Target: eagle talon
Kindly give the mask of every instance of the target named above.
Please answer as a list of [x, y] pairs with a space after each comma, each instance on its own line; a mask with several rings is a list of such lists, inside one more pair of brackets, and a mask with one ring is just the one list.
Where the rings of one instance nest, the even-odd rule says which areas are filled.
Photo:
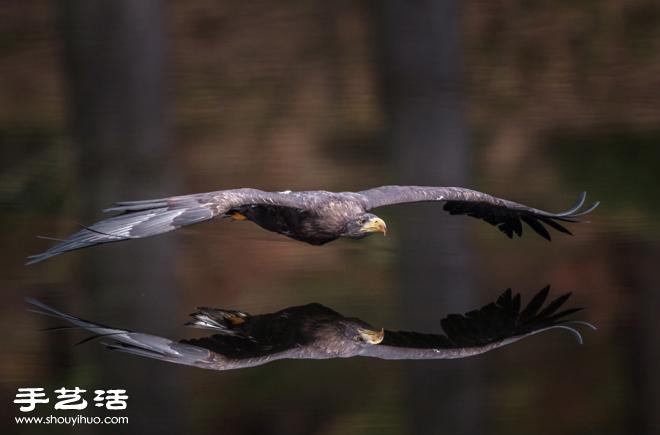
[[229, 214], [229, 218], [230, 217], [234, 220], [247, 220], [247, 217], [237, 212], [232, 212], [234, 213]]
[[229, 317], [228, 319], [231, 323], [233, 325], [237, 325], [241, 324], [245, 322], [245, 320], [243, 317], [235, 316], [233, 317]]

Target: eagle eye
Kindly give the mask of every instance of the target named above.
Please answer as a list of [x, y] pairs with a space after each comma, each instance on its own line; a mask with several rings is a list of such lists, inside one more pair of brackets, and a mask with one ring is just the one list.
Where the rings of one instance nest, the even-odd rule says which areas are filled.
[[366, 219], [361, 218], [361, 219], [358, 220], [358, 224], [360, 225], [364, 225], [366, 223]]

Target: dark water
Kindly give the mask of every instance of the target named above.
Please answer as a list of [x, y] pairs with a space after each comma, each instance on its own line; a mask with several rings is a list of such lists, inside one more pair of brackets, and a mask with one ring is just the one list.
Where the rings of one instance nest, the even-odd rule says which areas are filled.
[[[130, 122], [110, 136], [88, 127], [103, 110], [79, 103], [93, 93], [76, 95], [76, 78], [53, 6], [8, 4], [2, 27], [0, 129], [3, 157], [0, 179], [0, 283], [2, 433], [220, 432], [265, 434], [408, 434], [417, 433], [658, 434], [660, 333], [655, 316], [660, 309], [658, 208], [660, 116], [655, 51], [644, 48], [659, 41], [641, 16], [656, 16], [641, 1], [621, 16], [609, 13], [605, 1], [595, 12], [579, 7], [488, 10], [471, 1], [464, 12], [465, 86], [455, 99], [460, 107], [450, 128], [438, 120], [437, 134], [404, 135], [420, 119], [409, 112], [419, 105], [434, 110], [435, 94], [400, 100], [382, 70], [388, 67], [378, 48], [379, 12], [364, 4], [279, 3], [275, 6], [189, 3], [165, 10], [165, 79], [154, 92], [166, 95], [155, 111], [164, 115], [144, 131]], [[315, 301], [385, 328], [439, 333], [441, 317], [482, 307], [510, 286], [526, 300], [549, 283], [554, 296], [573, 291], [570, 304], [589, 308], [574, 317], [597, 325], [597, 332], [582, 328], [584, 344], [579, 346], [568, 333], [553, 330], [471, 359], [447, 361], [389, 361], [361, 358], [309, 361], [285, 360], [240, 371], [212, 372], [111, 352], [95, 342], [72, 346], [89, 335], [81, 331], [36, 332], [62, 323], [26, 311], [25, 296], [32, 296], [63, 311], [108, 325], [179, 339], [200, 336], [199, 332], [179, 327], [196, 305], [263, 313]], [[523, 237], [510, 240], [485, 223], [463, 217], [448, 217], [436, 203], [379, 209], [389, 233], [360, 241], [340, 240], [322, 247], [308, 246], [262, 230], [247, 222], [208, 222], [154, 238], [84, 249], [24, 268], [25, 258], [53, 245], [36, 235], [60, 238], [103, 217], [100, 209], [110, 202], [243, 187], [271, 190], [360, 190], [384, 184], [459, 184], [552, 212], [567, 209], [583, 189], [602, 205], [588, 216], [592, 223], [570, 225], [573, 237], [554, 232], [551, 244], [526, 229]], [[53, 410], [57, 388], [126, 389], [130, 398], [125, 412], [92, 407], [79, 411]], [[13, 417], [26, 416], [129, 416], [127, 425], [17, 425]], [[52, 401], [23, 414], [13, 402], [18, 388], [43, 387]], [[591, 27], [576, 35], [570, 22], [587, 22], [594, 13], [616, 28], [637, 29], [608, 37]], [[135, 119], [141, 112], [128, 93], [108, 98], [107, 112]], [[570, 57], [563, 50], [578, 50], [584, 56]]]

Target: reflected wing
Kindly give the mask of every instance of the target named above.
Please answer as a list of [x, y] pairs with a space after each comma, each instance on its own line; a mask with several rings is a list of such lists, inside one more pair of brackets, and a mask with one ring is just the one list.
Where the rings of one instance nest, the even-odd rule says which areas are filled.
[[124, 202], [115, 203], [104, 212], [120, 212], [120, 214], [86, 227], [41, 254], [30, 256], [30, 260], [25, 264], [31, 264], [66, 252], [99, 244], [153, 236], [185, 226], [226, 216], [228, 212], [234, 208], [247, 205], [262, 205], [299, 208], [305, 205], [298, 195], [266, 192], [254, 189], [237, 189], [152, 200]]
[[498, 228], [510, 238], [515, 234], [522, 236], [522, 222], [526, 223], [537, 233], [546, 239], [551, 240], [550, 235], [543, 224], [563, 233], [572, 235], [569, 231], [557, 222], [581, 222], [571, 219], [587, 214], [598, 206], [598, 201], [579, 213], [587, 193], [582, 193], [573, 207], [564, 212], [555, 214], [547, 212], [506, 200], [494, 197], [484, 193], [463, 188], [453, 187], [388, 186], [357, 192], [366, 197], [368, 210], [387, 205], [405, 203], [435, 201], [445, 201], [444, 209], [452, 215], [466, 215], [483, 220]]
[[573, 333], [579, 343], [583, 343], [580, 334], [573, 328], [563, 325], [567, 320], [559, 320], [583, 308], [574, 308], [556, 312], [570, 298], [570, 293], [557, 298], [541, 310], [549, 292], [549, 286], [536, 294], [525, 309], [520, 311], [520, 294], [513, 296], [510, 289], [503, 293], [495, 303], [491, 303], [480, 309], [462, 315], [454, 314], [442, 319], [441, 324], [445, 335], [398, 331], [385, 331], [385, 338], [380, 344], [369, 347], [362, 355], [388, 359], [445, 359], [466, 357], [479, 354], [510, 343], [536, 333], [555, 328], [567, 329]]
[[[45, 311], [31, 311], [65, 320], [80, 327], [91, 331], [99, 335], [86, 339], [83, 342], [98, 338], [106, 338], [118, 341], [113, 344], [102, 343], [110, 349], [175, 363], [209, 369], [220, 370], [235, 369], [256, 366], [275, 360], [285, 358], [295, 358], [299, 352], [294, 343], [283, 343], [271, 344], [257, 343], [245, 338], [218, 334], [200, 339], [184, 340], [177, 342], [162, 337], [104, 326], [62, 313], [32, 298], [26, 298], [27, 302]], [[71, 329], [66, 327], [52, 329]]]

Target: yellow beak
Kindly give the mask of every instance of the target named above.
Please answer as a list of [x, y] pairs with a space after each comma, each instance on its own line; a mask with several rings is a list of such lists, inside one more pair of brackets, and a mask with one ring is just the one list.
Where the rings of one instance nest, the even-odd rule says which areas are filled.
[[378, 344], [382, 342], [384, 338], [384, 327], [381, 331], [367, 330], [357, 330], [360, 334], [365, 340], [365, 341], [369, 342], [373, 344]]
[[377, 232], [382, 232], [386, 235], [387, 228], [385, 223], [382, 219], [378, 218], [373, 218], [364, 224], [360, 231]]

